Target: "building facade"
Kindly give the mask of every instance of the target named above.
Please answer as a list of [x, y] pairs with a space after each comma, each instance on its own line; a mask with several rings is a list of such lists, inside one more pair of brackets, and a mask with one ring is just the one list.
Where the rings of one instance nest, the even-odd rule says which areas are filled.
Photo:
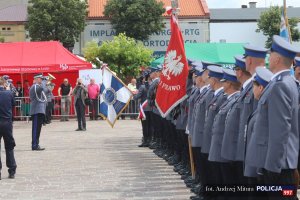
[[[27, 33], [25, 30], [25, 24], [27, 20], [27, 4], [25, 4], [19, 3], [21, 4], [13, 5], [0, 9], [0, 36], [4, 41], [5, 42], [18, 42], [25, 41], [29, 38]], [[1, 5], [3, 6], [5, 4], [0, 4]]]
[[[185, 42], [192, 43], [209, 42], [209, 11], [205, 0], [190, 0], [188, 1], [179, 1], [179, 7], [181, 8], [179, 16], [179, 21]], [[74, 47], [74, 53], [81, 54], [82, 50], [88, 42], [92, 41], [96, 41], [100, 45], [104, 41], [108, 40], [112, 40], [116, 33], [109, 21], [103, 14], [104, 8], [107, 0], [102, 1], [96, 0], [89, 0], [89, 10], [87, 22], [87, 25], [84, 31], [81, 35], [80, 40]], [[158, 33], [150, 36], [149, 40], [143, 42], [145, 46], [153, 50], [158, 57], [165, 53], [168, 45], [171, 33], [170, 28], [169, 19], [167, 15], [164, 15], [164, 20], [165, 28]], [[165, 6], [170, 6], [170, 0], [162, 0]]]
[[[257, 22], [260, 17], [261, 13], [267, 10], [269, 8], [256, 8], [255, 4], [253, 5], [254, 2], [248, 6], [242, 6], [245, 8], [237, 8], [215, 9], [210, 9], [210, 42], [216, 42], [239, 43], [250, 43], [254, 45], [261, 46], [265, 46], [267, 38], [262, 32], [256, 33], [257, 26]], [[288, 18], [292, 18], [294, 17], [299, 19], [298, 28], [300, 31], [300, 8], [288, 7], [287, 12]], [[300, 42], [295, 42], [296, 46], [300, 46]]]

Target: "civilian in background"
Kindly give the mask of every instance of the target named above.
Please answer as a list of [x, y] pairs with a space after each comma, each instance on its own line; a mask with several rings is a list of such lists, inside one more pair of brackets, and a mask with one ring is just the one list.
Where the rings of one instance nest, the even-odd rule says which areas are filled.
[[91, 103], [89, 107], [89, 110], [90, 120], [97, 120], [98, 118], [98, 98], [100, 90], [100, 89], [99, 85], [95, 83], [95, 79], [91, 79], [90, 82], [90, 84], [88, 86], [88, 95], [91, 101]]
[[[133, 119], [135, 118], [133, 114], [138, 112], [136, 107], [137, 107], [136, 101], [133, 99], [130, 100], [129, 109], [129, 113], [131, 114], [130, 118]], [[128, 87], [134, 96], [135, 95], [138, 93], [136, 82], [137, 83], [136, 79], [133, 78], [131, 81], [132, 82], [128, 84]]]
[[69, 84], [68, 79], [64, 79], [63, 83], [61, 85], [58, 90], [58, 94], [60, 98], [61, 96], [61, 114], [62, 116], [61, 121], [69, 121], [70, 108], [71, 102], [72, 86]]
[[82, 84], [82, 80], [78, 78], [77, 83], [73, 91], [74, 101], [75, 106], [76, 110], [78, 125], [78, 129], [75, 130], [77, 131], [86, 131], [86, 127], [85, 112], [85, 98], [87, 98], [88, 94], [87, 88]]
[[29, 116], [30, 108], [30, 99], [29, 97], [30, 85], [28, 80], [25, 80], [24, 83], [24, 90], [23, 88], [24, 94], [24, 103], [22, 105], [23, 116]]
[[16, 92], [16, 97], [23, 97], [24, 95], [24, 89], [23, 89], [20, 81], [18, 81], [17, 84], [16, 88], [17, 94]]

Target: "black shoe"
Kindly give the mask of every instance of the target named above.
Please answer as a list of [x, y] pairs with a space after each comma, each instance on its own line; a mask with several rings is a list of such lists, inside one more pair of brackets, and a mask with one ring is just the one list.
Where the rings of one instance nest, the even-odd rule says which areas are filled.
[[15, 178], [15, 174], [9, 174], [8, 178], [10, 179], [14, 179]]
[[79, 128], [74, 131], [82, 131], [84, 129]]
[[39, 145], [37, 148], [32, 148], [32, 151], [41, 151], [45, 150], [45, 148], [41, 148]]
[[138, 147], [147, 147], [147, 144], [145, 143], [141, 143], [143, 144], [138, 145]]
[[82, 131], [86, 131], [86, 128], [83, 128]]

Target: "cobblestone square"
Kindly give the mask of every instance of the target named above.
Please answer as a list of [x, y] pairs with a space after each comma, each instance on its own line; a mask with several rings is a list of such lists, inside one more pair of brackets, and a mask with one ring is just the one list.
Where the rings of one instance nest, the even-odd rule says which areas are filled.
[[15, 155], [18, 167], [17, 170], [16, 179], [12, 180], [7, 178], [8, 174], [5, 162], [5, 154], [2, 141], [1, 155], [3, 164], [2, 175], [2, 179], [0, 182], [0, 199], [7, 200], [47, 200], [60, 199], [75, 200], [79, 199], [86, 200], [158, 200], [169, 199], [184, 200], [188, 199], [191, 194], [184, 184], [179, 175], [173, 172], [173, 167], [168, 165], [165, 161], [159, 158], [149, 148], [139, 148], [136, 146], [140, 143], [141, 135], [141, 126], [139, 121], [131, 120], [119, 120], [113, 130], [105, 121], [87, 121], [87, 132], [79, 132], [75, 131], [78, 123], [74, 120], [69, 122], [64, 122], [54, 121], [53, 123], [42, 128], [40, 143], [47, 150], [41, 152], [31, 151], [31, 123], [19, 122], [14, 122], [14, 135], [17, 145], [15, 149]]

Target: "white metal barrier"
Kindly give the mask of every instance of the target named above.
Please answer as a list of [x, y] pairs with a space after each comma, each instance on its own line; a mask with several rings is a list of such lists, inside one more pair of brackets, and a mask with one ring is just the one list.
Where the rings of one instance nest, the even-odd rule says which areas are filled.
[[[74, 103], [74, 98], [70, 96], [70, 101], [67, 105], [66, 103], [63, 107], [64, 101], [62, 103], [62, 97], [57, 96], [56, 95], [52, 101], [53, 105], [52, 114], [53, 119], [59, 119], [62, 117], [67, 117], [65, 116], [72, 117], [70, 118], [76, 117], [76, 113]], [[14, 108], [13, 114], [15, 119], [20, 120], [26, 120], [28, 121], [30, 117], [30, 98], [28, 97], [20, 97], [16, 98], [16, 105]], [[131, 101], [128, 106], [123, 112], [121, 116], [123, 118], [127, 116], [135, 118], [137, 116], [139, 111], [139, 102], [135, 101]], [[86, 113], [85, 111], [86, 116], [89, 116], [89, 106], [86, 106]], [[64, 113], [61, 108], [66, 108], [65, 113], [67, 114], [61, 114]]]

